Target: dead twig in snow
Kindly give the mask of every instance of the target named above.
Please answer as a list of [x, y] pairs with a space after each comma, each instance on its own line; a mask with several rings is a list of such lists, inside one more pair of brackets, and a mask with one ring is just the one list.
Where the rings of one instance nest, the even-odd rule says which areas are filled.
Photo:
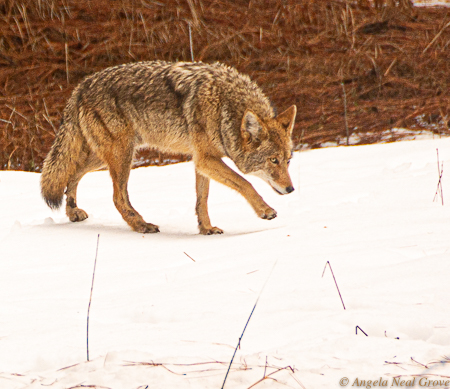
[[332, 269], [331, 265], [329, 261], [328, 260], [324, 268], [324, 270], [322, 275], [322, 279], [323, 278], [327, 265], [328, 265], [331, 271], [336, 287], [339, 294], [339, 296], [341, 300], [344, 310], [346, 309], [340, 292], [338, 285], [335, 278], [334, 273]]
[[444, 205], [443, 194], [442, 180], [443, 170], [443, 161], [440, 165], [439, 162], [439, 152], [437, 148], [437, 163], [439, 179], [433, 202], [437, 200], [436, 199], [438, 195], [439, 194], [441, 198], [442, 205]]
[[71, 389], [86, 388], [103, 389], [110, 389], [112, 388], [103, 386], [95, 385], [87, 385], [79, 384], [81, 385], [77, 385], [66, 389]]
[[194, 259], [185, 252], [183, 253], [193, 261], [196, 262]]
[[221, 388], [223, 389], [225, 385], [227, 378], [233, 362], [235, 356], [238, 348], [240, 348], [240, 344], [250, 320], [257, 305], [260, 297], [272, 273], [277, 263], [277, 261], [276, 261], [273, 266], [271, 271], [264, 284], [260, 292], [251, 312], [246, 323], [242, 333], [238, 341], [238, 343], [235, 349], [232, 357], [226, 374]]
[[93, 289], [95, 274], [98, 251], [99, 241], [100, 234], [98, 234], [96, 251], [93, 274], [91, 288], [90, 297], [88, 306], [87, 319], [87, 361], [89, 361], [89, 324], [90, 310], [92, 298]]
[[428, 369], [428, 366], [421, 363], [417, 361], [413, 358], [411, 356], [411, 360], [417, 364], [427, 369]]
[[358, 333], [358, 329], [366, 336], [368, 336], [368, 334], [358, 326], [356, 326], [356, 336]]
[[255, 387], [255, 386], [264, 381], [268, 379], [278, 382], [276, 379], [271, 377], [275, 374], [280, 372], [281, 371], [288, 370], [292, 378], [299, 384], [301, 388], [305, 389], [304, 385], [292, 374], [295, 374], [295, 369], [290, 366], [285, 366], [287, 367], [278, 368], [273, 372], [267, 375], [264, 374], [264, 377], [253, 384], [246, 389], [250, 389]]

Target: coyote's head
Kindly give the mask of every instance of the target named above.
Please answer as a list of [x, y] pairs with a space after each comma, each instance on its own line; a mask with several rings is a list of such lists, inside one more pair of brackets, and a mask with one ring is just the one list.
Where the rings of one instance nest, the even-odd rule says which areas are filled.
[[294, 189], [288, 171], [289, 162], [292, 157], [292, 144], [291, 137], [297, 110], [295, 105], [293, 105], [285, 111], [274, 118], [262, 120], [252, 111], [248, 109], [245, 112], [241, 124], [241, 133], [243, 148], [243, 154], [236, 163], [238, 167], [243, 173], [256, 175], [266, 181], [278, 194], [286, 194], [291, 193]]

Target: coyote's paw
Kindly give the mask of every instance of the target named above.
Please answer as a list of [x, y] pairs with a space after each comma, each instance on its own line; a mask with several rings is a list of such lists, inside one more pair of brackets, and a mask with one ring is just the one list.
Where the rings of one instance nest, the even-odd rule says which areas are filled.
[[142, 223], [138, 223], [137, 225], [133, 227], [134, 231], [141, 233], [156, 233], [160, 232], [159, 227], [159, 226], [149, 223], [143, 222]]
[[84, 220], [88, 218], [88, 214], [83, 210], [78, 208], [72, 208], [74, 209], [70, 209], [70, 211], [68, 214], [69, 220], [72, 222], [79, 222]]
[[273, 219], [277, 217], [277, 211], [269, 207], [268, 208], [263, 210], [258, 214], [260, 218], [264, 219], [269, 220]]
[[223, 234], [223, 230], [217, 227], [212, 227], [210, 228], [200, 228], [200, 234], [205, 235]]

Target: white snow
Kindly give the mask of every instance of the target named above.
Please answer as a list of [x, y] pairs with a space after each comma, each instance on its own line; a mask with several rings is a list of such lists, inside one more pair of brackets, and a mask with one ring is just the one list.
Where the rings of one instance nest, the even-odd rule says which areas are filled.
[[[227, 188], [212, 182], [209, 205], [212, 222], [226, 231], [222, 236], [201, 236], [196, 233], [194, 170], [192, 162], [162, 167], [139, 168], [132, 171], [129, 186], [131, 202], [147, 221], [160, 225], [160, 234], [143, 235], [131, 231], [113, 205], [111, 179], [106, 171], [87, 174], [80, 183], [78, 204], [91, 215], [83, 223], [70, 223], [63, 212], [51, 212], [39, 196], [39, 173], [0, 171], [0, 388], [76, 388], [89, 387], [118, 389], [157, 388], [220, 388], [235, 348], [258, 296], [261, 296], [238, 349], [225, 388], [248, 388], [270, 374], [254, 388], [339, 388], [341, 378], [348, 377], [348, 387], [376, 385], [371, 380], [397, 386], [424, 378], [435, 388], [449, 387], [450, 365], [450, 208], [450, 181], [446, 173], [450, 166], [450, 138], [311, 150], [295, 154], [290, 169], [296, 192], [281, 197], [260, 179], [247, 177], [267, 202], [279, 212], [274, 221], [259, 220], [243, 198]], [[100, 237], [90, 316], [89, 349], [91, 362], [86, 362], [86, 319], [98, 233]], [[445, 169], [442, 180], [444, 199], [433, 202], [438, 182], [436, 148]], [[322, 273], [329, 260], [346, 308], [342, 304], [329, 267]], [[355, 334], [356, 325], [369, 335]]]
[[450, 5], [450, 1], [448, 0], [413, 0], [413, 2], [414, 6], [419, 7], [449, 7]]

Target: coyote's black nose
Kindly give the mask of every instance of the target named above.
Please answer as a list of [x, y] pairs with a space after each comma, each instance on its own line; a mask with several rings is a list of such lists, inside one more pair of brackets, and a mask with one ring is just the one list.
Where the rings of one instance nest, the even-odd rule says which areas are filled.
[[293, 186], [290, 186], [286, 188], [286, 192], [289, 193], [293, 192], [295, 189], [294, 190]]

